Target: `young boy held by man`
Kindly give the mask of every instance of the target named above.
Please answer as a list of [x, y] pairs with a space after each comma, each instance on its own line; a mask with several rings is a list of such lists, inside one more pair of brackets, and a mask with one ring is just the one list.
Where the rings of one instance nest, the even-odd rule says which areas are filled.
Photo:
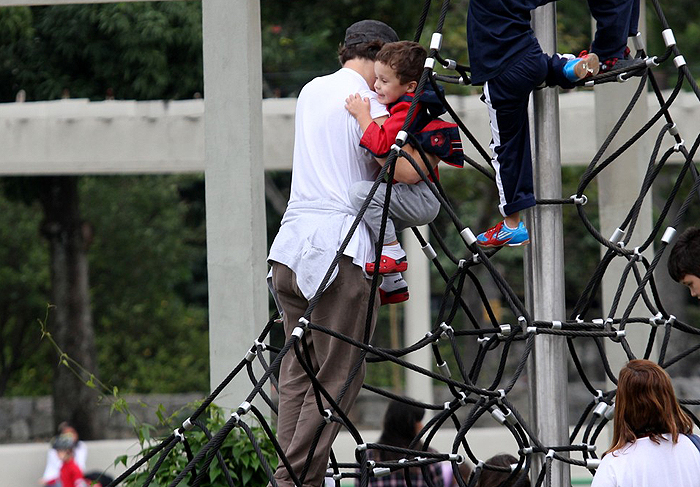
[[[374, 86], [379, 102], [388, 106], [390, 114], [389, 118], [374, 120], [370, 117], [369, 101], [361, 98], [358, 94], [350, 95], [346, 101], [346, 108], [358, 122], [363, 134], [360, 145], [368, 150], [383, 164], [405, 122], [423, 71], [427, 53], [420, 44], [408, 41], [401, 41], [385, 44], [377, 55], [375, 62], [376, 81]], [[406, 228], [428, 224], [434, 220], [440, 209], [439, 203], [427, 184], [420, 177], [417, 172], [413, 171], [411, 183], [393, 182], [380, 264], [378, 271], [383, 277], [380, 294], [382, 304], [403, 302], [409, 298], [408, 287], [401, 273], [407, 269], [406, 255], [397, 238], [397, 232]], [[437, 173], [437, 163], [441, 160], [458, 167], [463, 167], [464, 155], [457, 125], [437, 118], [446, 111], [440, 99], [431, 86], [426, 86], [422, 92], [407, 130], [428, 155], [433, 156], [431, 164]], [[381, 183], [363, 216], [374, 240], [378, 240], [387, 184]], [[374, 183], [369, 181], [361, 181], [351, 187], [351, 200], [357, 211], [362, 207]], [[366, 263], [366, 271], [371, 274], [375, 272], [375, 262]]]

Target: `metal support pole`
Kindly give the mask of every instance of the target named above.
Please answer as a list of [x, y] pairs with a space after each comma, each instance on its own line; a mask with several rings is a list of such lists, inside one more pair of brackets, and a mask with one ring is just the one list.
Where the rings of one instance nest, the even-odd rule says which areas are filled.
[[[205, 162], [207, 249], [208, 262], [211, 386], [216, 387], [246, 354], [267, 318], [268, 303], [265, 282], [266, 266], [264, 178], [262, 159], [262, 92], [260, 10], [259, 0], [203, 0], [203, 38], [205, 101]], [[238, 375], [215, 402], [228, 408], [236, 408], [242, 399], [241, 391], [249, 391], [252, 387], [246, 373]]]
[[[560, 205], [534, 207], [527, 216], [527, 225], [531, 233], [531, 243], [526, 249], [524, 258], [526, 293], [526, 303], [535, 320], [561, 320], [565, 313], [563, 233], [562, 212]], [[535, 345], [528, 367], [531, 419], [538, 437], [545, 446], [568, 445], [567, 363], [566, 344], [562, 337], [542, 335], [535, 338]], [[534, 93], [534, 105], [531, 120], [533, 148], [533, 174], [537, 198], [561, 198], [561, 169], [558, 92], [556, 88], [546, 88]], [[554, 2], [533, 11], [533, 28], [544, 51], [550, 54], [556, 53], [556, 12]], [[569, 465], [555, 460], [552, 464], [552, 487], [561, 487], [570, 485]], [[542, 466], [541, 462], [534, 462], [532, 478], [536, 479]]]

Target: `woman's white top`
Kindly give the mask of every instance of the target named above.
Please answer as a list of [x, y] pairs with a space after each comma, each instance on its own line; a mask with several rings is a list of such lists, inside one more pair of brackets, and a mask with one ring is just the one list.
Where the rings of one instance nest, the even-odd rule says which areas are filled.
[[673, 445], [670, 434], [665, 434], [663, 439], [658, 445], [648, 438], [639, 438], [633, 443], [629, 443], [620, 449], [604, 456], [595, 474], [591, 487], [700, 487], [700, 452], [688, 437], [679, 434], [678, 442]]

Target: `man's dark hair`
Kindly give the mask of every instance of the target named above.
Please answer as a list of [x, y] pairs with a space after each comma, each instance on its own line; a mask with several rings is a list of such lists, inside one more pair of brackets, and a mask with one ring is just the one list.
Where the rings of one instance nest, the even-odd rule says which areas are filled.
[[679, 282], [687, 275], [693, 275], [700, 278], [700, 228], [690, 227], [679, 236], [668, 257], [668, 270], [670, 275], [675, 281]]
[[341, 45], [338, 51], [338, 56], [341, 67], [346, 62], [353, 59], [366, 59], [371, 61], [375, 60], [377, 54], [385, 43], [379, 40], [376, 40], [365, 43], [357, 44], [350, 46]]
[[407, 41], [400, 41], [385, 44], [374, 59], [390, 67], [395, 72], [401, 84], [404, 85], [412, 81], [419, 81], [423, 72], [425, 61], [427, 57], [427, 52], [424, 47], [415, 42]]

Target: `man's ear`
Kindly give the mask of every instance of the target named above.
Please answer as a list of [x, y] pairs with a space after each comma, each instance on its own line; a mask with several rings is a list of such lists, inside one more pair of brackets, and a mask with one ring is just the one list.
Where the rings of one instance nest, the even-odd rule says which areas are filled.
[[415, 81], [411, 81], [408, 83], [408, 87], [407, 92], [409, 93], [413, 93], [417, 87], [417, 84], [419, 84]]

